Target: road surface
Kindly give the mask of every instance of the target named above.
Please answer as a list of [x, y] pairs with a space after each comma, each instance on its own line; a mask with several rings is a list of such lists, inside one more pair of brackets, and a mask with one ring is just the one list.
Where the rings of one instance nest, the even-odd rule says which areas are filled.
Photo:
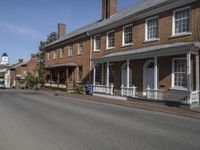
[[44, 94], [21, 92], [17, 92], [13, 90], [0, 90], [0, 150], [200, 150], [200, 120], [192, 118], [144, 110], [120, 106], [99, 103], [75, 98], [58, 96]]

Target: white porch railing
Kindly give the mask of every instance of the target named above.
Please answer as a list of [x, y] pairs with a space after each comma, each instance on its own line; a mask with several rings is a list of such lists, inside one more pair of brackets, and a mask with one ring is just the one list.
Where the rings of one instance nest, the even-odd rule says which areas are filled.
[[114, 88], [113, 84], [109, 85], [111, 86], [101, 85], [93, 85], [93, 92], [95, 93], [99, 93], [113, 95], [114, 90], [113, 92]]
[[136, 87], [132, 86], [134, 87], [124, 87], [122, 84], [121, 89], [121, 96], [135, 97], [136, 93]]
[[49, 83], [45, 83], [46, 88], [47, 87], [51, 87], [56, 88], [66, 89], [68, 87], [64, 84], [54, 84], [56, 83], [53, 84]]
[[162, 100], [171, 100], [180, 102], [186, 104], [191, 104], [195, 102], [199, 102], [199, 91], [190, 91], [192, 92], [187, 91], [183, 91], [169, 90], [155, 90], [147, 88], [147, 99]]

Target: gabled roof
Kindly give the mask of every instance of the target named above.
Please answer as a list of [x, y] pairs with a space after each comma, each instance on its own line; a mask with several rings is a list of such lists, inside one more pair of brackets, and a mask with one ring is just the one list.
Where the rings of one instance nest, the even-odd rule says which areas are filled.
[[107, 19], [97, 21], [87, 25], [72, 32], [47, 45], [46, 47], [52, 46], [53, 45], [59, 43], [76, 36], [82, 34], [97, 30], [97, 29], [108, 26], [109, 25], [113, 23], [116, 23], [123, 19], [128, 18], [132, 15], [138, 15], [143, 12], [149, 10], [147, 9], [159, 8], [159, 6], [169, 3], [174, 2], [185, 2], [189, 3], [197, 0], [140, 0], [140, 1], [127, 7], [126, 8], [119, 11], [109, 18]]

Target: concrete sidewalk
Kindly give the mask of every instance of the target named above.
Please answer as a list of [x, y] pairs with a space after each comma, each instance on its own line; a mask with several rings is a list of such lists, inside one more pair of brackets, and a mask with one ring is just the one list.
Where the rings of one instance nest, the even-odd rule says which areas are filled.
[[124, 106], [136, 108], [148, 110], [167, 113], [173, 114], [190, 117], [196, 118], [200, 119], [200, 107], [192, 109], [192, 110], [186, 108], [178, 107], [172, 105], [170, 106], [163, 103], [157, 103], [148, 101], [140, 100], [127, 101], [114, 99], [98, 97], [99, 96], [91, 96], [79, 94], [72, 94], [64, 92], [59, 91], [45, 90], [36, 91], [34, 90], [18, 90], [16, 91], [23, 92], [33, 92], [45, 94], [50, 94], [56, 96], [65, 96], [79, 98], [83, 100], [87, 100], [94, 101], [98, 102], [111, 104]]

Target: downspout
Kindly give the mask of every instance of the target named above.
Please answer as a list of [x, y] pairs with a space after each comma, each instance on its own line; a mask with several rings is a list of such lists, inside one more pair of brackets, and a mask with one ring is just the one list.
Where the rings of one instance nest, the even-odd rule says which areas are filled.
[[91, 35], [88, 31], [87, 34], [89, 37], [90, 35], [90, 52], [89, 57], [90, 65], [89, 63], [90, 68], [89, 75], [89, 83], [92, 83], [92, 76], [91, 78], [92, 74], [91, 76], [92, 70], [92, 59], [91, 61], [92, 57], [93, 45], [93, 38], [92, 33]]

